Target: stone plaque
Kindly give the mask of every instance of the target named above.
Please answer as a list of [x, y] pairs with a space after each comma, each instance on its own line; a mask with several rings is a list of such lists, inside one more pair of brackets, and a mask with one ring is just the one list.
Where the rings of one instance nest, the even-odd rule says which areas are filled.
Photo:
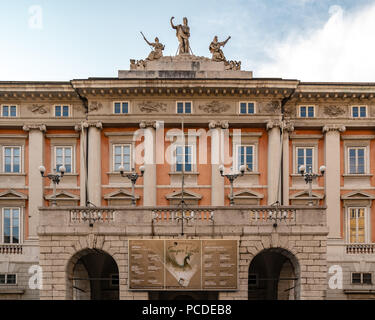
[[129, 290], [136, 290], [237, 290], [238, 250], [238, 244], [236, 240], [189, 240], [170, 239], [166, 240], [129, 240]]

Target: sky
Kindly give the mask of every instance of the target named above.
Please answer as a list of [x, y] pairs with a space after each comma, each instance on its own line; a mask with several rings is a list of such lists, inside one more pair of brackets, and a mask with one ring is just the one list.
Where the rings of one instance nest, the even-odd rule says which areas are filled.
[[191, 33], [190, 44], [194, 55], [210, 57], [209, 45], [215, 35], [222, 41], [231, 36], [223, 51], [228, 60], [242, 60], [242, 70], [252, 70], [255, 77], [266, 77], [290, 79], [298, 79], [302, 81], [375, 82], [375, 0], [191, 0], [187, 1], [175, 0], [139, 1], [117, 0], [0, 0], [0, 81], [64, 81], [94, 77], [116, 77], [119, 70], [129, 70], [129, 59], [145, 59], [151, 50], [141, 37], [140, 30], [151, 42], [157, 36], [165, 46], [164, 55], [175, 55], [178, 47], [178, 41], [169, 21], [173, 15], [175, 24], [180, 24], [185, 15], [188, 19]]

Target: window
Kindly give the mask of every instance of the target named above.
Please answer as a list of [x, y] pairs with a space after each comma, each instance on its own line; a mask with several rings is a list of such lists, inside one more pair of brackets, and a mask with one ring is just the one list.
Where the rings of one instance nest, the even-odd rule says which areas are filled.
[[8, 173], [20, 173], [21, 171], [21, 147], [3, 147], [3, 164], [4, 162], [3, 168], [3, 172]]
[[129, 172], [131, 171], [131, 145], [127, 145], [123, 144], [125, 145], [114, 145], [113, 148], [114, 159], [113, 164], [114, 171], [119, 171], [119, 167], [122, 166], [124, 167], [124, 171]]
[[300, 106], [299, 111], [299, 116], [302, 118], [313, 118], [315, 115], [315, 107], [313, 106]]
[[296, 173], [299, 173], [299, 169], [303, 164], [306, 168], [306, 172], [313, 172], [313, 148], [311, 147], [298, 147], [296, 148], [297, 164]]
[[127, 102], [114, 102], [114, 113], [117, 114], [128, 114], [129, 112], [129, 103]]
[[[189, 146], [177, 146], [176, 149], [176, 172], [182, 172], [183, 168], [185, 172], [192, 172], [193, 170], [192, 164], [193, 154], [192, 155], [193, 150], [192, 146], [188, 145]], [[184, 164], [184, 168], [183, 167]]]
[[365, 106], [353, 106], [352, 109], [352, 117], [355, 118], [363, 118], [367, 117], [367, 107]]
[[2, 220], [3, 229], [2, 234], [3, 232], [3, 243], [7, 244], [11, 244], [20, 243], [20, 208], [3, 208], [2, 212], [3, 214], [3, 222]]
[[0, 274], [0, 285], [13, 285], [17, 284], [17, 278], [16, 274]]
[[352, 273], [352, 284], [372, 284], [372, 274], [370, 273]]
[[240, 102], [240, 114], [254, 114], [255, 112], [255, 104], [252, 102]]
[[192, 103], [190, 102], [177, 102], [177, 113], [180, 114], [191, 114], [192, 112]]
[[70, 109], [69, 106], [65, 105], [61, 106], [62, 105], [56, 105], [55, 108], [55, 117], [69, 117], [70, 113]]
[[55, 164], [56, 172], [59, 172], [59, 168], [64, 165], [66, 169], [65, 173], [71, 173], [73, 172], [72, 163], [72, 147], [68, 146], [70, 147], [55, 147]]
[[364, 243], [365, 241], [365, 208], [349, 208], [349, 242], [352, 243]]
[[17, 106], [13, 105], [2, 105], [1, 112], [2, 117], [17, 117]]
[[348, 150], [349, 162], [348, 160], [349, 167], [348, 165], [349, 169], [348, 173], [351, 174], [364, 174], [365, 172], [365, 148], [361, 147], [349, 147]]
[[252, 145], [238, 145], [237, 148], [237, 167], [236, 165], [237, 170], [239, 170], [241, 165], [244, 165], [247, 171], [253, 172], [254, 170], [254, 146]]

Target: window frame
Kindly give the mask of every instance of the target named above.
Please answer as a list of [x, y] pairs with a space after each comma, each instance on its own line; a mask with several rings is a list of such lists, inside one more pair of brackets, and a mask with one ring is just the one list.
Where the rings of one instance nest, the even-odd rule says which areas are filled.
[[[368, 154], [368, 146], [346, 146], [346, 153], [347, 151], [346, 160], [346, 174], [351, 175], [364, 175], [368, 174], [369, 170], [368, 165], [368, 158], [367, 160]], [[356, 173], [351, 173], [350, 170], [350, 149], [356, 149], [354, 150], [363, 149], [364, 151], [364, 172], [362, 173], [354, 172]], [[356, 151], [356, 165], [357, 163], [356, 169], [358, 169], [358, 155]]]
[[[57, 171], [57, 148], [70, 148], [71, 150], [71, 172], [65, 172], [65, 174], [73, 174], [76, 172], [75, 163], [75, 145], [59, 145], [55, 144], [54, 146], [53, 144], [54, 152], [54, 158], [53, 169], [56, 169], [56, 173]], [[63, 164], [66, 168], [65, 161], [65, 152], [63, 152], [63, 160], [64, 164]]]
[[245, 173], [254, 173], [258, 172], [257, 156], [256, 143], [244, 144], [240, 143], [242, 144], [236, 144], [234, 147], [234, 153], [235, 157], [234, 161], [233, 172], [239, 173], [239, 165], [240, 167], [238, 160], [239, 152], [239, 148], [244, 147], [252, 147], [253, 149], [253, 167], [252, 171], [248, 171], [246, 167], [245, 169]]
[[[1, 238], [1, 244], [6, 245], [19, 245], [23, 243], [23, 225], [22, 220], [23, 222], [23, 216], [22, 207], [17, 207], [5, 206], [1, 208], [1, 226], [0, 230], [1, 234], [0, 240]], [[18, 210], [19, 214], [19, 220], [18, 233], [19, 231], [18, 238], [18, 243], [8, 242], [10, 243], [5, 243], [4, 228], [5, 222], [4, 224], [5, 216], [4, 212], [5, 210], [7, 209], [11, 210], [11, 223], [10, 227], [11, 235], [10, 237], [13, 241], [13, 210]]]
[[[183, 163], [184, 173], [191, 173], [196, 172], [196, 158], [195, 145], [193, 144], [183, 144], [185, 145], [180, 144], [176, 144], [172, 150], [172, 156], [173, 162], [172, 167], [173, 165], [173, 172], [180, 173], [183, 171], [177, 171], [177, 148], [179, 147], [183, 148]], [[191, 164], [191, 169], [190, 171], [186, 171], [185, 165], [186, 167], [185, 158], [186, 154], [185, 152], [185, 148], [190, 146], [191, 150], [191, 161], [190, 166]]]
[[[4, 118], [15, 118], [19, 117], [19, 108], [17, 104], [1, 104], [1, 111], [0, 109], [1, 117]], [[16, 108], [16, 116], [11, 116], [10, 113], [10, 108], [9, 110], [8, 109], [9, 114], [8, 116], [4, 116], [3, 112], [3, 108], [4, 106], [8, 106], [9, 108], [13, 106], [17, 107]]]
[[[71, 109], [72, 109], [70, 104], [54, 104], [53, 107], [53, 114], [54, 118], [59, 118], [57, 119], [64, 118], [68, 118], [72, 117], [72, 113]], [[63, 107], [66, 106], [68, 107], [68, 116], [63, 116]], [[56, 113], [56, 107], [57, 107], [60, 106], [61, 108], [61, 116], [57, 116]]]
[[[368, 106], [366, 105], [351, 105], [350, 110], [350, 117], [354, 119], [367, 118], [368, 118]], [[360, 114], [360, 109], [361, 107], [365, 107], [366, 113], [365, 117], [361, 117]], [[354, 107], [358, 107], [359, 108], [358, 111], [358, 117], [354, 117], [353, 113], [353, 109]]]
[[[17, 274], [11, 273], [1, 273], [0, 275], [4, 275], [5, 277], [5, 283], [3, 284], [0, 283], [0, 286], [17, 286], [18, 284], [18, 278]], [[15, 276], [15, 283], [8, 283], [7, 281], [8, 275]]]
[[[121, 147], [125, 146], [129, 146], [129, 154], [130, 160], [129, 164], [130, 170], [128, 171], [123, 171], [126, 172], [132, 172], [133, 166], [134, 165], [133, 160], [133, 155], [132, 144], [130, 143], [112, 143], [112, 172], [117, 173], [121, 172], [120, 171], [115, 169], [115, 147], [117, 146], [121, 146]], [[123, 153], [122, 156], [121, 164], [123, 167]]]
[[[316, 117], [316, 106], [314, 105], [299, 105], [298, 108], [298, 118], [307, 119], [317, 118]], [[306, 117], [302, 117], [301, 114], [301, 109], [302, 107], [306, 107], [307, 108], [306, 113]], [[308, 108], [311, 107], [313, 108], [313, 116], [311, 117], [308, 116]]]
[[[193, 101], [185, 100], [180, 100], [176, 101], [176, 114], [178, 115], [182, 115], [187, 114], [185, 115], [190, 115], [194, 113], [193, 108]], [[185, 112], [181, 113], [178, 113], [178, 103], [183, 103], [183, 111]], [[185, 104], [187, 103], [190, 103], [191, 105], [191, 111], [190, 113], [186, 113], [186, 108]]]
[[[239, 101], [238, 108], [238, 114], [241, 115], [253, 115], [257, 113], [256, 102], [254, 101]], [[241, 105], [242, 103], [246, 103], [246, 111], [248, 111], [248, 104], [251, 103], [252, 103], [254, 108], [254, 112], [252, 113], [247, 113], [249, 112], [243, 113], [241, 113]]]
[[[366, 272], [359, 272], [355, 271], [357, 272], [351, 272], [351, 277], [350, 281], [351, 285], [373, 285], [373, 272], [368, 271]], [[363, 278], [364, 280], [364, 274], [370, 274], [371, 278], [371, 283], [364, 283]], [[360, 283], [353, 283], [353, 275], [355, 274], [359, 274], [360, 276]]]
[[[300, 149], [304, 149], [304, 150], [308, 149], [312, 149], [312, 173], [314, 173], [316, 172], [315, 159], [315, 147], [313, 146], [295, 146], [295, 173], [298, 174], [299, 174], [298, 160], [298, 150]], [[306, 152], [304, 152], [304, 164], [306, 168], [306, 172], [309, 172], [307, 171], [306, 162]]]
[[[369, 208], [366, 206], [360, 206], [350, 205], [346, 207], [346, 220], [345, 218], [346, 224], [346, 233], [345, 240], [346, 238], [346, 243], [351, 244], [365, 244], [370, 242], [370, 240], [371, 234], [370, 236], [371, 230], [369, 216]], [[351, 242], [350, 239], [350, 213], [351, 209], [355, 209], [356, 210], [360, 209], [364, 209], [364, 242]], [[356, 234], [357, 232], [358, 233], [358, 229], [357, 227]], [[358, 238], [358, 234], [356, 236], [356, 238]]]
[[[11, 175], [14, 174], [22, 174], [23, 172], [23, 147], [19, 145], [3, 145], [2, 148], [2, 163], [3, 161], [2, 169], [2, 173]], [[15, 172], [11, 171], [12, 172], [6, 172], [5, 169], [5, 149], [7, 148], [17, 148], [20, 150], [19, 153], [20, 161], [19, 168], [20, 168], [19, 172]], [[13, 171], [13, 160], [14, 156], [13, 155], [13, 151], [12, 149], [11, 162], [11, 167]]]
[[[130, 101], [126, 101], [126, 100], [124, 101], [113, 101], [113, 114], [116, 115], [127, 115], [131, 113], [130, 110]], [[122, 105], [123, 103], [127, 103], [128, 105], [128, 111], [127, 113], [123, 113], [122, 110]], [[121, 112], [119, 113], [115, 113], [115, 105], [116, 103], [120, 103], [120, 110]]]

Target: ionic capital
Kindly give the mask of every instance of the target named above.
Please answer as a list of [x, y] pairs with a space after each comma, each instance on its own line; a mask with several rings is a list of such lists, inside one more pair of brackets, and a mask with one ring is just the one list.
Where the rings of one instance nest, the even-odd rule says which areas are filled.
[[325, 125], [322, 130], [323, 133], [328, 133], [326, 132], [333, 131], [344, 132], [346, 131], [346, 127], [344, 125], [334, 124], [327, 124], [329, 125]]
[[272, 121], [268, 121], [266, 125], [266, 129], [268, 130], [279, 127], [280, 128], [282, 128], [284, 125], [282, 121], [278, 120], [270, 120]]
[[146, 120], [142, 120], [139, 125], [140, 128], [142, 129], [149, 128], [149, 127], [157, 129], [159, 127], [159, 123], [156, 121], [151, 120], [147, 121]]
[[75, 125], [74, 129], [76, 129], [74, 130], [78, 132], [80, 131], [84, 128], [88, 128], [89, 126], [88, 122], [87, 121], [83, 121], [80, 123]]
[[217, 128], [228, 129], [229, 127], [229, 122], [226, 120], [211, 120], [208, 125], [209, 129], [213, 129]]
[[46, 132], [47, 130], [46, 125], [42, 124], [26, 124], [23, 126], [23, 130], [28, 132], [32, 130], [40, 130], [42, 132]]

